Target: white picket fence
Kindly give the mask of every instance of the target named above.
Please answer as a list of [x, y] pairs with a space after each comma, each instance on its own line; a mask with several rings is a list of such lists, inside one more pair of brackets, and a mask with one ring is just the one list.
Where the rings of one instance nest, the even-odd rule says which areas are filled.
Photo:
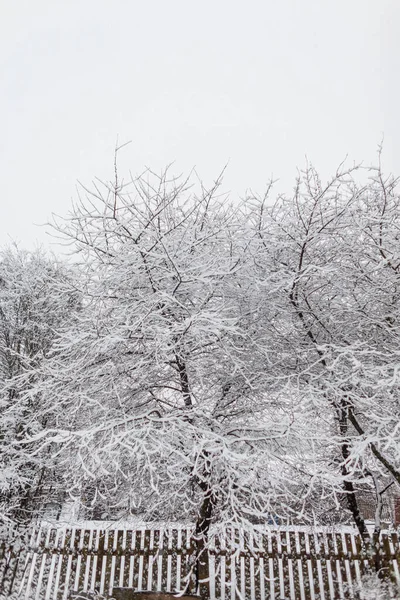
[[[32, 532], [29, 544], [16, 552], [3, 546], [0, 574], [4, 599], [13, 597], [28, 600], [67, 600], [72, 592], [96, 590], [107, 597], [115, 587], [128, 587], [136, 590], [173, 591], [184, 589], [193, 549], [192, 529], [180, 527], [127, 529], [44, 527]], [[210, 573], [209, 594], [211, 600], [263, 600], [275, 598], [295, 600], [333, 600], [352, 597], [354, 586], [360, 582], [362, 573], [368, 569], [369, 562], [357, 534], [350, 528], [335, 532], [326, 529], [286, 528], [277, 529], [261, 528], [252, 534], [236, 528], [213, 536], [209, 548], [209, 569]], [[384, 534], [381, 541], [382, 561], [399, 583], [399, 541], [396, 534]]]

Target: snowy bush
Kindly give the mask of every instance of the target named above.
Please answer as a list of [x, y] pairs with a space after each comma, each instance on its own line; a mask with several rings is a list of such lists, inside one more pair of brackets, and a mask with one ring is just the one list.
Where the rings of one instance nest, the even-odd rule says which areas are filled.
[[361, 584], [356, 587], [354, 596], [356, 600], [387, 600], [391, 599], [400, 600], [400, 588], [388, 581], [381, 580], [376, 573], [373, 573], [362, 576]]

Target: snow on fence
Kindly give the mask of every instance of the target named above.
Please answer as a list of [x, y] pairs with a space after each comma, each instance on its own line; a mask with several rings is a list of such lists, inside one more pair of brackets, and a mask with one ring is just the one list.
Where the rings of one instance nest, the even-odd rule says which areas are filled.
[[[11, 597], [41, 600], [67, 600], [72, 592], [96, 590], [107, 596], [116, 587], [128, 587], [136, 590], [171, 591], [182, 590], [193, 550], [192, 530], [184, 528], [147, 529], [61, 528], [48, 527], [33, 531], [30, 543], [20, 551], [12, 551], [4, 545], [0, 552], [0, 580], [5, 598]], [[215, 600], [261, 600], [272, 598], [323, 600], [352, 597], [352, 590], [368, 567], [368, 558], [362, 548], [359, 536], [348, 528], [335, 533], [326, 529], [286, 528], [275, 529], [264, 528], [252, 534], [235, 528], [213, 536], [209, 549], [210, 581], [210, 599]], [[399, 583], [399, 540], [397, 535], [388, 533], [381, 536], [382, 565], [390, 570], [393, 576]]]

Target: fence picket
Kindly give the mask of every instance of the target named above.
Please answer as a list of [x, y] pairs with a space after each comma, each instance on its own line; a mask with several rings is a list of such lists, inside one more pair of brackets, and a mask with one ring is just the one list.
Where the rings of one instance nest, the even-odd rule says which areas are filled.
[[235, 600], [236, 596], [236, 559], [237, 561], [235, 554], [231, 554], [230, 566], [230, 570], [231, 600]]
[[[50, 569], [48, 579], [48, 583], [45, 598], [45, 600], [50, 600], [51, 594], [51, 590], [53, 583], [54, 572], [55, 568], [57, 555], [54, 552], [51, 557]], [[57, 547], [58, 543], [59, 531], [56, 531], [54, 546]]]

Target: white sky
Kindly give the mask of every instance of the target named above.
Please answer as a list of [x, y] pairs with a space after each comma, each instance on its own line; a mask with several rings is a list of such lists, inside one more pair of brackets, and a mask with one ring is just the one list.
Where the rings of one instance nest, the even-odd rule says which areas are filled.
[[0, 0], [0, 183], [1, 187], [0, 246], [13, 239], [26, 247], [47, 239], [44, 229], [33, 224], [46, 222], [52, 211], [65, 215], [73, 198], [77, 178], [87, 184], [96, 176], [104, 180], [112, 177], [113, 148], [118, 134], [120, 142], [134, 140], [121, 154], [120, 167], [139, 173], [145, 165], [157, 170], [174, 160], [176, 173], [196, 167], [206, 183], [214, 178], [229, 160], [225, 189], [231, 190], [233, 199], [250, 187], [261, 192], [271, 174], [281, 178], [289, 192], [297, 166], [303, 166], [305, 153], [327, 176], [348, 153], [350, 159], [369, 164], [375, 160], [377, 146], [384, 134], [384, 163], [388, 171], [400, 174], [400, 0], [196, 0]]

